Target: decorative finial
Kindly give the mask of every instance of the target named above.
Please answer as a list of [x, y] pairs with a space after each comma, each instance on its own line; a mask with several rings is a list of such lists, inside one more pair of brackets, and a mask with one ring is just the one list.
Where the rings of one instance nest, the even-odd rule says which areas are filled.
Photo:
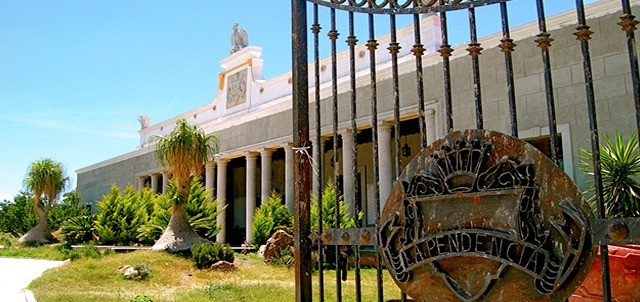
[[230, 54], [232, 54], [249, 45], [247, 32], [244, 28], [240, 28], [238, 23], [234, 23], [232, 27], [233, 31], [231, 37], [231, 43], [232, 47], [230, 50]]

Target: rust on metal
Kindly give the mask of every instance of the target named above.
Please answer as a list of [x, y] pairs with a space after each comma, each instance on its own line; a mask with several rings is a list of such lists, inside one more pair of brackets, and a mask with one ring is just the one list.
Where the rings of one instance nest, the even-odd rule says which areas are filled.
[[397, 285], [418, 301], [498, 301], [505, 297], [519, 297], [520, 301], [565, 301], [585, 277], [597, 252], [592, 242], [590, 211], [577, 187], [553, 162], [532, 146], [518, 139], [501, 133], [481, 130], [468, 130], [463, 132], [454, 132], [423, 150], [403, 171], [382, 213], [378, 237], [378, 246], [389, 270]]

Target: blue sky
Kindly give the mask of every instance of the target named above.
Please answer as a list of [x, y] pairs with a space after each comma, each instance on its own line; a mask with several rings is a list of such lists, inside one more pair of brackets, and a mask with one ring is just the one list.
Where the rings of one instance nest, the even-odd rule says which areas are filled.
[[[75, 170], [134, 150], [139, 143], [137, 116], [149, 115], [155, 123], [210, 102], [216, 94], [220, 60], [228, 55], [232, 23], [238, 22], [249, 31], [249, 43], [263, 48], [264, 72], [267, 80], [291, 69], [289, 1], [120, 1], [30, 1], [0, 0], [0, 174], [0, 199], [12, 199], [22, 188], [22, 183], [30, 162], [44, 158], [51, 158], [64, 164], [72, 181], [71, 189], [75, 188]], [[517, 0], [510, 3], [513, 24], [535, 17], [531, 1]], [[573, 0], [552, 0], [545, 2], [549, 14], [572, 7]], [[494, 10], [479, 10], [479, 22], [488, 22], [496, 17]], [[486, 27], [480, 28], [480, 36], [494, 32], [498, 28]]]

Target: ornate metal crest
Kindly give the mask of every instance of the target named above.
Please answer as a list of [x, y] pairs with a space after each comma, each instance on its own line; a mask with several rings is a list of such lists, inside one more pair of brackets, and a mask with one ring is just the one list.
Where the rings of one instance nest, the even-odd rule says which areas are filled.
[[571, 180], [543, 154], [525, 142], [500, 133], [480, 130], [469, 130], [451, 134], [422, 151], [404, 170], [386, 204], [381, 218], [378, 243], [388, 268], [397, 284], [415, 299], [422, 301], [501, 301], [508, 297], [522, 301], [565, 301], [580, 283], [593, 261], [595, 249], [591, 241], [591, 214], [580, 193]]
[[246, 99], [247, 74], [247, 70], [245, 69], [229, 76], [228, 78], [227, 99], [226, 108], [228, 109], [244, 103], [245, 103]]

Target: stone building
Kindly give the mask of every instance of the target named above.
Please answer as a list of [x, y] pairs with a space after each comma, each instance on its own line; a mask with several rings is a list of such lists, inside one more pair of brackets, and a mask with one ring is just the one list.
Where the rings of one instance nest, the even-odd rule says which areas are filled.
[[[369, 108], [369, 61], [364, 43], [356, 45], [357, 105], [360, 111], [357, 117], [357, 174], [352, 173], [351, 133], [348, 97], [350, 93], [348, 63], [349, 57], [346, 50], [337, 54], [338, 68], [339, 140], [334, 142], [332, 132], [331, 102], [332, 94], [330, 57], [322, 59], [320, 81], [322, 137], [313, 139], [313, 150], [296, 150], [292, 149], [291, 72], [265, 80], [262, 73], [261, 47], [247, 46], [221, 60], [218, 92], [212, 102], [140, 130], [140, 144], [138, 149], [78, 170], [78, 191], [85, 202], [95, 204], [110, 188], [112, 184], [146, 186], [157, 192], [163, 192], [169, 177], [158, 164], [149, 139], [154, 135], [166, 135], [172, 130], [177, 120], [184, 118], [190, 123], [199, 125], [206, 133], [215, 133], [220, 140], [220, 152], [207, 164], [204, 179], [206, 186], [222, 204], [227, 204], [226, 212], [217, 221], [225, 226], [218, 239], [235, 245], [254, 240], [250, 229], [255, 208], [274, 190], [283, 194], [287, 206], [292, 209], [294, 152], [322, 153], [325, 172], [339, 170], [339, 187], [352, 212], [356, 202], [363, 211], [365, 224], [374, 224], [375, 211], [371, 203], [374, 192], [370, 117], [363, 108]], [[550, 50], [560, 148], [559, 153], [562, 168], [582, 189], [587, 187], [587, 176], [579, 170], [580, 148], [589, 148], [590, 131], [588, 123], [580, 45], [575, 36], [575, 11], [569, 11], [547, 18], [547, 25], [554, 40]], [[635, 128], [635, 111], [632, 104], [633, 91], [624, 34], [617, 25], [620, 5], [616, 0], [602, 0], [587, 6], [589, 23], [596, 33], [590, 43], [600, 131], [611, 135], [616, 131], [631, 133]], [[412, 26], [398, 30], [398, 42], [404, 46], [399, 53], [401, 136], [401, 148], [397, 151], [392, 143], [393, 111], [390, 55], [386, 47], [379, 47], [376, 54], [379, 128], [380, 196], [383, 201], [391, 190], [396, 169], [393, 158], [396, 152], [401, 152], [401, 164], [405, 165], [420, 151], [414, 55], [410, 51], [414, 34]], [[547, 112], [542, 61], [538, 47], [522, 47], [513, 53], [519, 135], [545, 152], [549, 152]], [[510, 122], [505, 81], [504, 56], [499, 47], [502, 32], [479, 39], [483, 49], [480, 59], [485, 129], [509, 133]], [[443, 78], [440, 54], [436, 50], [441, 46], [439, 16], [429, 15], [421, 19], [421, 36], [426, 52], [423, 58], [426, 108], [425, 120], [428, 143], [445, 135]], [[455, 46], [451, 61], [454, 129], [475, 128], [474, 88], [470, 60], [465, 45]], [[511, 36], [517, 45], [535, 45], [537, 24], [531, 23], [511, 29]], [[379, 45], [389, 45], [390, 37], [386, 35], [378, 38]], [[324, 173], [325, 182], [333, 179], [332, 173]], [[338, 166], [332, 167], [332, 157], [338, 158]], [[315, 125], [315, 115], [311, 113], [310, 125]], [[333, 143], [338, 144], [338, 154], [333, 153]], [[314, 182], [313, 192], [320, 190]], [[310, 77], [310, 87], [316, 87]], [[354, 177], [359, 185], [354, 189]]]

